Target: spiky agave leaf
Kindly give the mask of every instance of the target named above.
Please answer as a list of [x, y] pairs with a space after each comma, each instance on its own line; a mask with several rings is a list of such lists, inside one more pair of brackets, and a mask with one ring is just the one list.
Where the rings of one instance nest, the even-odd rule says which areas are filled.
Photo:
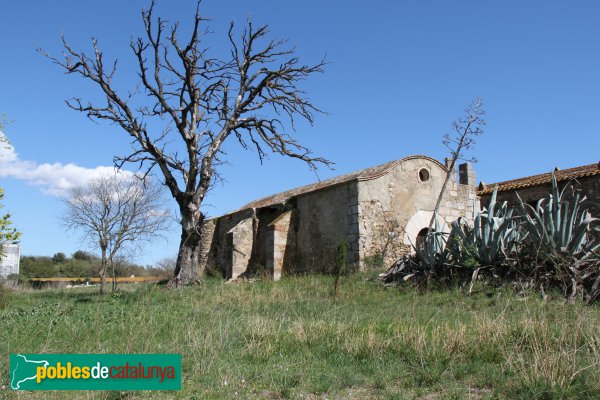
[[438, 220], [438, 216], [435, 214], [434, 221], [434, 226], [432, 230], [426, 234], [423, 248], [417, 248], [414, 244], [413, 247], [417, 255], [423, 266], [429, 270], [433, 270], [441, 268], [448, 262], [449, 251], [446, 247], [448, 234], [444, 232]]
[[481, 265], [494, 265], [502, 262], [516, 251], [516, 246], [522, 242], [523, 236], [520, 227], [513, 218], [513, 211], [505, 201], [501, 203], [497, 203], [497, 187], [492, 193], [488, 209], [481, 210], [475, 217], [472, 229], [462, 217], [452, 223], [453, 249], [456, 257], [460, 262], [467, 257], [474, 257]]
[[521, 213], [524, 218], [526, 228], [539, 248], [548, 256], [559, 254], [567, 255], [581, 259], [588, 258], [596, 249], [600, 248], [600, 241], [589, 236], [590, 226], [599, 219], [591, 216], [588, 210], [582, 208], [587, 198], [574, 190], [572, 181], [568, 182], [562, 190], [559, 190], [555, 174], [553, 174], [551, 191], [545, 199], [540, 199], [534, 208], [524, 202], [517, 193]]

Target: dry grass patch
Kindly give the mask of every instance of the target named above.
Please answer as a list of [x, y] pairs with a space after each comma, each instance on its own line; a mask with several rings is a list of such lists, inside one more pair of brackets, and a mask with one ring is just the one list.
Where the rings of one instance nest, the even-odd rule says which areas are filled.
[[[77, 399], [155, 398], [218, 399], [265, 398], [288, 399], [545, 399], [600, 399], [599, 375], [600, 345], [600, 308], [531, 298], [519, 302], [511, 292], [466, 297], [459, 291], [433, 291], [423, 294], [410, 289], [386, 289], [358, 275], [343, 279], [339, 298], [335, 302], [330, 297], [331, 277], [290, 277], [276, 283], [264, 281], [229, 284], [216, 280], [207, 280], [202, 286], [173, 292], [153, 286], [140, 286], [117, 295], [99, 296], [93, 293], [67, 291], [21, 292], [11, 293], [5, 310], [0, 311], [0, 342], [3, 352], [173, 352], [183, 354], [183, 389], [181, 393], [139, 392], [122, 394], [109, 392], [10, 393], [18, 398]], [[0, 359], [0, 385], [6, 385], [8, 367], [6, 359]]]

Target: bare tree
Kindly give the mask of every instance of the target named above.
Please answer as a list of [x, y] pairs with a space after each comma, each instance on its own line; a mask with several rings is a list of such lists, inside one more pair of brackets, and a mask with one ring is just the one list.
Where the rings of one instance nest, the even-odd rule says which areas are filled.
[[451, 161], [435, 206], [433, 215], [427, 230], [431, 231], [433, 225], [438, 212], [450, 178], [455, 173], [455, 167], [457, 160], [462, 160], [470, 162], [478, 162], [475, 158], [465, 159], [464, 151], [472, 148], [475, 143], [475, 138], [483, 133], [483, 126], [485, 126], [483, 103], [482, 99], [478, 97], [465, 109], [465, 115], [454, 121], [453, 126], [454, 135], [446, 133], [443, 137], [443, 143], [450, 151]]
[[[131, 41], [130, 46], [138, 62], [140, 85], [146, 95], [146, 104], [138, 107], [132, 106], [135, 90], [124, 97], [113, 84], [117, 63], [106, 61], [96, 39], [92, 39], [94, 54], [90, 56], [74, 50], [63, 37], [64, 53], [60, 59], [40, 51], [66, 70], [66, 74], [77, 74], [95, 83], [106, 98], [106, 104], [95, 104], [76, 98], [66, 101], [70, 108], [87, 114], [89, 118], [109, 121], [121, 127], [132, 139], [133, 150], [129, 155], [114, 158], [118, 167], [126, 163], [138, 163], [148, 173], [157, 166], [172, 196], [178, 204], [182, 232], [176, 267], [170, 284], [176, 287], [197, 282], [200, 276], [199, 265], [202, 230], [205, 216], [201, 209], [206, 193], [218, 177], [217, 167], [223, 160], [222, 144], [232, 137], [245, 148], [249, 146], [256, 150], [261, 161], [270, 152], [304, 161], [313, 169], [319, 164], [330, 165], [330, 161], [317, 156], [286, 133], [286, 122], [294, 129], [294, 121], [299, 118], [313, 123], [315, 113], [320, 111], [297, 85], [309, 76], [323, 71], [324, 61], [311, 65], [302, 64], [284, 40], [266, 40], [268, 25], [255, 28], [249, 20], [237, 39], [233, 22], [228, 29], [230, 55], [224, 59], [212, 58], [203, 40], [209, 32], [203, 27], [207, 20], [200, 15], [200, 0], [197, 5], [191, 35], [183, 42], [178, 39], [178, 22], [168, 28], [164, 20], [153, 16], [155, 1], [142, 14], [146, 37]], [[150, 119], [159, 125], [161, 129], [149, 128]]]
[[157, 262], [154, 268], [154, 269], [162, 272], [160, 273], [164, 276], [172, 275], [174, 270], [175, 270], [177, 262], [177, 256], [174, 256], [170, 257], [166, 257], [162, 259]]
[[122, 251], [139, 249], [143, 242], [156, 238], [168, 227], [168, 217], [163, 209], [164, 203], [161, 197], [161, 190], [160, 186], [150, 183], [148, 178], [143, 181], [135, 177], [126, 177], [119, 173], [112, 176], [103, 176], [91, 181], [87, 186], [74, 188], [65, 199], [66, 210], [62, 217], [62, 221], [67, 227], [81, 232], [84, 240], [92, 244], [97, 244], [101, 252], [101, 268], [100, 275], [101, 281], [100, 292], [103, 292], [107, 270], [113, 267], [118, 253]]

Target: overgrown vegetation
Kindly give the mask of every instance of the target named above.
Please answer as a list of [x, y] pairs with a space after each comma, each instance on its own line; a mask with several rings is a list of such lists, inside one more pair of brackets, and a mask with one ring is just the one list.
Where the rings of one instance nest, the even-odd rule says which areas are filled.
[[462, 217], [452, 223], [452, 239], [450, 249], [459, 265], [468, 265], [470, 259], [474, 259], [476, 263], [471, 262], [471, 266], [488, 265], [494, 266], [504, 263], [509, 256], [516, 253], [518, 245], [523, 242], [525, 236], [513, 216], [513, 209], [508, 207], [507, 201], [499, 205], [496, 201], [497, 191], [494, 191], [488, 209], [484, 209], [475, 216], [473, 227], [469, 226]]
[[11, 302], [12, 296], [12, 290], [2, 284], [0, 284], [0, 310], [2, 310], [6, 308]]
[[[22, 256], [20, 262], [20, 278], [37, 278], [60, 277], [79, 278], [98, 277], [100, 271], [102, 267], [100, 258], [97, 256], [82, 250], [78, 250], [71, 257], [67, 257], [64, 253], [56, 253], [53, 257], [43, 256]], [[134, 275], [137, 276], [158, 276], [167, 274], [172, 271], [173, 265], [169, 264], [165, 260], [158, 263], [156, 267], [148, 266], [144, 267], [130, 262], [121, 262], [115, 265], [115, 273], [117, 277]]]
[[369, 256], [365, 256], [363, 260], [364, 265], [367, 270], [380, 269], [385, 267], [385, 256], [383, 252], [377, 252], [374, 254]]
[[340, 281], [342, 274], [346, 274], [347, 264], [347, 244], [345, 240], [340, 240], [337, 247], [333, 265], [332, 272], [334, 276], [334, 282], [332, 294], [333, 298], [336, 299], [339, 297], [340, 289]]
[[[16, 352], [97, 353], [181, 353], [183, 357], [183, 390], [179, 392], [33, 392], [25, 393], [0, 391], [0, 399], [9, 396], [19, 399], [140, 399], [379, 399], [592, 399], [600, 397], [599, 367], [600, 351], [600, 310], [597, 306], [585, 307], [564, 303], [560, 293], [549, 292], [550, 300], [545, 302], [535, 295], [522, 297], [507, 289], [484, 288], [468, 298], [459, 290], [431, 291], [425, 295], [412, 288], [401, 291], [382, 288], [379, 282], [357, 273], [344, 279], [343, 289], [335, 302], [330, 296], [331, 276], [287, 277], [278, 282], [258, 281], [252, 283], [228, 284], [219, 279], [206, 279], [201, 290], [189, 288], [172, 293], [156, 286], [132, 285], [113, 295], [100, 296], [92, 289], [78, 289], [11, 293], [7, 309], [0, 311], [0, 350], [5, 354]], [[0, 357], [0, 388], [8, 384], [8, 357]]]
[[586, 198], [576, 191], [573, 182], [568, 182], [561, 191], [554, 176], [551, 191], [545, 198], [540, 199], [535, 207], [525, 204], [519, 197], [519, 206], [515, 209], [509, 207], [506, 201], [502, 203], [497, 203], [497, 190], [493, 192], [489, 205], [476, 215], [472, 227], [462, 217], [453, 222], [450, 234], [444, 233], [438, 225], [428, 233], [421, 248], [415, 248], [416, 255], [403, 258], [381, 277], [387, 282], [404, 282], [411, 280], [421, 286], [430, 284], [432, 280], [441, 283], [449, 282], [465, 286], [470, 283], [469, 295], [476, 280], [483, 278], [483, 282], [538, 288], [544, 295], [547, 290], [558, 289], [570, 300], [578, 297], [589, 303], [600, 297], [600, 238], [593, 231], [600, 231], [597, 225], [598, 219], [592, 217], [587, 207]]

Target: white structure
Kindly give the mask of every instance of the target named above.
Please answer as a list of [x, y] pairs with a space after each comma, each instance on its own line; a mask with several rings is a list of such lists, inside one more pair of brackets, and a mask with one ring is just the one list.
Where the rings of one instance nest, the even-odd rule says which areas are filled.
[[4, 254], [0, 259], [0, 279], [6, 279], [10, 275], [19, 273], [20, 257], [20, 248], [18, 244], [13, 244], [6, 243], [0, 244], [1, 248], [1, 252]]

